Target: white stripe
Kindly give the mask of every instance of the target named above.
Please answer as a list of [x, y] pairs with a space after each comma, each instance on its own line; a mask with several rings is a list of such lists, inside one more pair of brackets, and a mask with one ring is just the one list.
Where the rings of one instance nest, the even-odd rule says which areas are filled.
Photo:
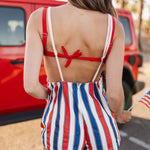
[[[108, 105], [104, 97], [103, 98], [102, 89], [102, 84], [99, 89], [98, 87], [97, 89], [99, 92], [102, 104], [103, 104], [103, 107], [101, 107], [101, 112], [102, 110], [103, 117], [106, 123], [109, 130], [110, 135], [112, 142], [112, 143], [114, 150], [117, 150], [118, 148], [116, 141], [115, 135], [111, 124], [110, 121], [109, 117], [107, 116], [109, 115], [113, 121], [113, 118], [111, 114], [110, 109], [109, 110]], [[114, 122], [113, 123], [114, 125]], [[116, 128], [115, 129], [116, 131]]]
[[130, 141], [136, 144], [136, 145], [140, 145], [139, 146], [144, 148], [148, 150], [150, 150], [150, 144], [148, 144], [141, 140], [137, 138], [133, 137], [132, 136], [128, 138], [128, 134], [125, 132], [121, 130], [120, 131], [120, 135], [123, 137], [125, 137], [129, 139], [129, 141]]
[[[46, 139], [47, 133], [47, 125], [45, 120], [45, 124], [44, 122], [44, 118], [46, 114], [45, 113], [47, 111], [48, 107], [50, 104], [48, 102], [47, 105], [45, 108], [43, 116], [42, 117], [42, 121], [41, 121], [44, 127], [44, 130], [42, 127], [42, 138], [44, 138], [44, 144], [47, 149], [47, 143]], [[46, 120], [48, 115], [49, 115], [49, 110], [48, 113], [46, 117]]]
[[100, 98], [102, 98], [102, 100], [101, 101], [107, 113], [111, 116], [111, 112], [108, 106], [108, 104], [105, 98], [107, 97], [104, 97], [103, 92], [103, 86], [104, 85], [100, 84], [100, 88], [99, 89], [96, 85], [97, 91], [99, 91]]
[[[113, 20], [111, 15], [109, 13], [108, 16], [109, 14], [110, 26], [110, 30], [109, 34], [110, 32], [109, 37], [107, 46], [107, 50], [109, 50], [108, 49], [110, 45], [111, 40], [113, 31]], [[107, 54], [107, 52], [106, 50], [106, 52]], [[106, 54], [105, 54], [105, 55], [106, 55]]]
[[[112, 117], [111, 111], [109, 107], [106, 99], [104, 98], [106, 98], [103, 94], [103, 85], [101, 83], [101, 90], [102, 91], [98, 90], [100, 94], [101, 100], [102, 103], [105, 109], [105, 110], [102, 108], [102, 112], [104, 116], [105, 115], [104, 119], [106, 117], [108, 118], [104, 120], [106, 121], [104, 122], [107, 122], [107, 126], [109, 122], [109, 127], [108, 127], [110, 135], [113, 141], [113, 147], [116, 147], [116, 150], [118, 146], [116, 142], [116, 138], [114, 132], [114, 131], [110, 122], [110, 120], [107, 115], [109, 115], [109, 116], [111, 119], [113, 123], [115, 130], [115, 131], [117, 135], [117, 140], [119, 145], [121, 141], [121, 139], [118, 127], [116, 121], [113, 116]], [[105, 111], [106, 110], [106, 113]]]
[[[145, 95], [150, 96], [148, 94], [145, 94], [139, 98], [128, 110], [129, 112], [139, 101], [144, 101], [143, 98], [146, 98]], [[147, 100], [150, 101], [150, 99]], [[150, 107], [150, 106], [147, 106]], [[149, 104], [148, 104], [149, 105]]]
[[[84, 138], [84, 125], [83, 118], [80, 112], [78, 112], [79, 123], [80, 129], [80, 136], [79, 141], [78, 150], [81, 150], [83, 148], [84, 140], [85, 136]], [[79, 102], [78, 104], [78, 109], [79, 107]], [[77, 100], [80, 101], [80, 99]]]
[[48, 114], [46, 118], [46, 128], [44, 137], [46, 144], [46, 149], [47, 147], [47, 126], [50, 114], [51, 111], [54, 103], [53, 100], [50, 106], [50, 110], [49, 108]]
[[[57, 84], [58, 88], [56, 101], [55, 105], [53, 109], [54, 109], [53, 112], [52, 118], [51, 121], [51, 128], [50, 132], [51, 130], [50, 135], [50, 146], [51, 150], [53, 150], [54, 139], [55, 125], [56, 120], [57, 116], [58, 108], [58, 94], [60, 86], [61, 85]], [[54, 97], [54, 99], [55, 99], [55, 98]]]
[[[149, 98], [150, 96], [150, 94], [146, 93], [145, 96], [146, 94]], [[147, 92], [149, 92], [148, 90]]]
[[[109, 119], [108, 115], [102, 107], [102, 111], [104, 118], [104, 119], [107, 125], [111, 139], [113, 148], [115, 149], [113, 150], [117, 150], [118, 148], [116, 141], [116, 139], [113, 128], [110, 122], [110, 117]], [[115, 126], [113, 122], [114, 128]], [[112, 117], [111, 118], [113, 121]], [[115, 130], [117, 133], [116, 129]], [[117, 140], [118, 142], [118, 139]]]
[[[54, 98], [56, 94], [54, 90], [53, 91], [53, 96], [52, 94], [53, 98], [49, 108], [48, 113], [46, 117], [45, 126], [46, 127], [44, 135], [44, 140], [46, 143], [45, 142], [46, 146], [47, 149], [47, 126], [49, 119], [50, 114], [52, 110], [54, 103]], [[50, 101], [49, 100], [49, 102], [50, 102]], [[43, 119], [44, 119], [44, 118], [43, 117]]]
[[116, 141], [116, 138], [111, 124], [108, 116], [103, 108], [102, 107], [102, 112], [103, 116], [108, 128], [111, 139], [112, 145], [114, 149], [115, 150], [119, 149], [118, 148]]
[[[141, 99], [145, 98], [146, 100], [150, 102], [150, 97], [149, 95], [146, 95], [142, 98]], [[148, 96], [149, 98], [145, 97]]]
[[137, 144], [135, 145], [139, 145], [139, 146], [144, 148], [148, 150], [150, 150], [150, 144], [148, 144], [141, 140], [137, 138], [130, 136], [132, 137], [128, 137], [128, 134], [125, 132], [121, 130], [120, 131], [120, 135], [123, 137], [125, 137], [129, 139], [129, 141], [132, 141], [130, 142]]
[[97, 149], [94, 135], [93, 130], [89, 117], [88, 113], [82, 99], [81, 93], [80, 89], [78, 93], [79, 99], [78, 103], [79, 101], [79, 110], [82, 111], [83, 116], [86, 124], [87, 126], [87, 130], [89, 135], [90, 141], [92, 148], [92, 149], [96, 150]]
[[73, 92], [72, 87], [72, 83], [70, 84], [69, 82], [68, 87], [68, 96], [69, 104], [70, 116], [69, 131], [68, 147], [67, 149], [69, 150], [73, 150], [74, 143], [75, 133], [75, 119], [74, 108], [73, 101], [74, 103]]
[[104, 51], [103, 54], [102, 59], [106, 56], [108, 48], [109, 48], [111, 38], [112, 34], [112, 18], [108, 13], [108, 33], [106, 38]]
[[[146, 95], [148, 94], [144, 95], [143, 99], [144, 98], [146, 99], [150, 102], [150, 95]], [[149, 98], [147, 98], [148, 96]], [[146, 98], [146, 96], [147, 96], [147, 97]]]
[[120, 131], [120, 135], [123, 137], [128, 137], [128, 134], [125, 132], [121, 130]]
[[140, 146], [141, 147], [146, 148], [144, 149], [150, 150], [150, 144], [148, 144], [134, 137], [129, 137], [129, 140], [134, 143]]
[[[104, 97], [104, 95], [102, 93], [99, 94], [101, 95], [101, 98], [104, 98], [102, 99], [102, 102], [105, 109], [105, 108], [109, 116], [111, 117], [117, 135], [117, 140], [120, 145], [120, 134], [119, 134], [119, 130], [118, 130], [117, 123], [116, 123], [116, 120], [113, 117], [111, 113], [111, 111], [109, 107], [108, 104], [105, 99], [106, 97]], [[116, 139], [114, 134], [114, 137]], [[118, 144], [116, 143], [116, 144]], [[117, 146], [117, 145], [116, 146]]]
[[119, 145], [120, 145], [121, 139], [120, 133], [118, 127], [116, 120], [112, 117], [112, 122], [113, 120], [114, 125], [117, 135], [117, 140]]
[[140, 101], [141, 101], [148, 105], [149, 108], [150, 106], [150, 105], [147, 101], [142, 98]]
[[148, 93], [150, 90], [149, 88], [137, 101], [138, 101], [145, 96], [145, 95], [150, 96]]
[[100, 117], [99, 119], [98, 112], [96, 110], [96, 106], [93, 99], [89, 93], [90, 89], [89, 90], [89, 85], [88, 83], [85, 87], [85, 88], [87, 92], [87, 97], [91, 112], [92, 112], [92, 116], [93, 115], [96, 122], [96, 124], [98, 128], [99, 132], [98, 130], [100, 138], [103, 149], [108, 149], [108, 145], [107, 140], [104, 129], [101, 122], [100, 121]]
[[62, 91], [62, 95], [60, 107], [60, 118], [59, 125], [60, 129], [59, 127], [58, 140], [58, 144], [59, 142], [58, 146], [58, 150], [59, 148], [61, 150], [63, 146], [63, 140], [64, 134], [64, 130], [65, 116], [65, 110], [66, 108], [65, 103], [64, 94]]
[[[53, 104], [53, 100], [51, 104], [51, 105], [50, 105], [50, 101], [51, 97], [50, 98], [48, 103], [47, 101], [47, 104], [45, 108], [42, 120], [43, 124], [44, 122], [44, 116], [47, 114], [45, 114], [49, 106], [49, 104], [50, 106], [49, 110], [47, 116], [46, 117], [45, 124], [47, 125], [48, 122], [47, 117], [50, 117], [48, 115], [50, 114], [51, 106]], [[55, 95], [55, 92], [52, 93]], [[49, 88], [49, 87], [48, 86], [48, 88]]]

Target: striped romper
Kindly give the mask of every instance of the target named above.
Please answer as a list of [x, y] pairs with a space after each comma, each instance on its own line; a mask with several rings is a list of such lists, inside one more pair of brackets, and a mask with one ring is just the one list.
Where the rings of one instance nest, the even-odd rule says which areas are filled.
[[104, 78], [100, 77], [99, 81], [95, 81], [102, 64], [110, 50], [114, 32], [114, 21], [112, 16], [108, 14], [108, 28], [105, 47], [104, 50], [102, 60], [91, 82], [85, 83], [76, 83], [65, 81], [64, 80], [57, 54], [54, 41], [53, 36], [51, 21], [51, 9], [49, 6], [48, 11], [48, 16], [49, 30], [53, 48], [57, 63], [61, 79], [61, 82], [48, 82], [48, 88], [51, 94], [46, 106], [43, 114], [41, 123], [42, 131], [42, 138], [44, 147], [48, 150], [82, 150], [87, 144], [87, 149], [98, 150], [118, 150], [120, 143], [120, 137], [115, 118], [108, 106], [103, 85], [103, 79]]

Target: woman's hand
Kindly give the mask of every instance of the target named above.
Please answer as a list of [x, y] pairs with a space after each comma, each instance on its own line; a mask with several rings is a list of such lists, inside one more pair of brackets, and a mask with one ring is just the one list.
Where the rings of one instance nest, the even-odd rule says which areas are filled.
[[121, 124], [123, 124], [130, 121], [131, 119], [131, 112], [129, 111], [122, 110], [121, 113], [115, 115], [116, 119], [117, 122]]

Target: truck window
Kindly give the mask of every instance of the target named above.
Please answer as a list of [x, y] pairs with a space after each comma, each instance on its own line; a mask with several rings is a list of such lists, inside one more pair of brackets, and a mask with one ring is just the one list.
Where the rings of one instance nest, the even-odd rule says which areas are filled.
[[18, 7], [10, 7], [0, 6], [0, 46], [21, 46], [25, 44], [25, 13], [23, 9]]
[[124, 28], [125, 34], [125, 45], [130, 45], [132, 42], [131, 37], [131, 33], [129, 24], [129, 20], [127, 18], [123, 17], [119, 17], [119, 19], [122, 24]]

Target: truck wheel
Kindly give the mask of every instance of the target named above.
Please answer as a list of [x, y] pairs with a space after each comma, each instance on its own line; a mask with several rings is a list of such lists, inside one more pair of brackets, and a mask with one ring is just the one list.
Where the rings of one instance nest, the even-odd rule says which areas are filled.
[[129, 86], [126, 82], [123, 81], [123, 84], [124, 96], [125, 97], [123, 109], [126, 110], [127, 110], [131, 107], [132, 103], [132, 94], [131, 90]]

